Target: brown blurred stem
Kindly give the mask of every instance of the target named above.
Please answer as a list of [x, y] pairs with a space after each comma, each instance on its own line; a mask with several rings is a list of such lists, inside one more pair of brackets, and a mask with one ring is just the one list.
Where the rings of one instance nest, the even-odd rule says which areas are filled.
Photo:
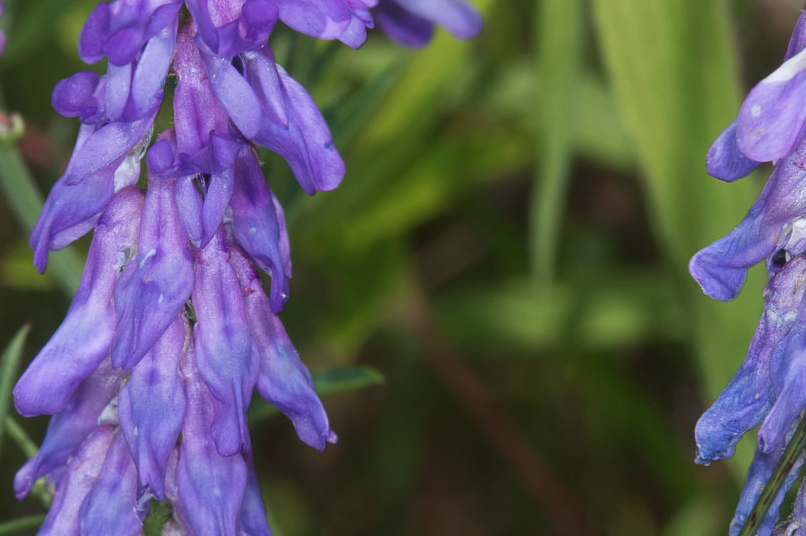
[[485, 385], [471, 369], [466, 366], [463, 358], [450, 342], [435, 326], [429, 304], [421, 288], [416, 286], [409, 295], [404, 321], [414, 334], [424, 354], [464, 409], [470, 415], [485, 439], [513, 470], [536, 500], [542, 505], [560, 534], [567, 536], [590, 536], [594, 534], [586, 524], [583, 512], [573, 496], [555, 476], [540, 456], [523, 437], [494, 399]]

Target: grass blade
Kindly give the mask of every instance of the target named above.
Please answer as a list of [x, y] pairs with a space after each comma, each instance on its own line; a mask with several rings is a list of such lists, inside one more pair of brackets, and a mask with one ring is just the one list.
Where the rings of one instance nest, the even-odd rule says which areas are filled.
[[2, 447], [4, 428], [11, 400], [11, 392], [13, 384], [17, 376], [17, 371], [25, 342], [30, 329], [30, 325], [26, 324], [19, 330], [0, 356], [0, 453], [2, 453]]
[[[43, 205], [42, 198], [25, 164], [15, 148], [0, 147], [0, 191], [6, 199], [15, 216], [26, 231], [30, 232], [33, 228]], [[68, 249], [51, 254], [49, 266], [61, 287], [68, 296], [72, 296], [78, 286], [82, 272], [82, 262], [75, 253]]]
[[530, 213], [531, 223], [531, 262], [534, 274], [538, 281], [550, 282], [554, 276], [557, 248], [572, 148], [572, 137], [576, 105], [583, 31], [582, 4], [580, 0], [545, 0], [539, 4], [535, 36], [539, 36], [537, 56], [540, 83], [537, 101], [538, 124], [537, 149], [538, 161]]
[[34, 529], [40, 526], [44, 521], [46, 516], [42, 514], [40, 515], [35, 515], [21, 518], [2, 523], [0, 523], [0, 535], [13, 534]]

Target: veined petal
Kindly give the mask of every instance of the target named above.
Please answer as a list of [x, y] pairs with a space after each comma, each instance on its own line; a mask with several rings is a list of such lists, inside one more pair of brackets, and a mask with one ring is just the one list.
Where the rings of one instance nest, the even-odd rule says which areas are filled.
[[244, 249], [265, 272], [271, 275], [271, 305], [274, 312], [280, 311], [288, 296], [289, 290], [288, 278], [291, 274], [286, 272], [286, 267], [291, 265], [287, 248], [288, 240], [285, 222], [282, 212], [275, 211], [275, 199], [268, 187], [259, 165], [249, 150], [244, 148], [236, 161], [235, 174], [235, 190], [231, 198], [232, 222], [235, 238]]
[[127, 440], [139, 477], [138, 497], [148, 488], [158, 500], [164, 499], [164, 485], [168, 459], [177, 441], [185, 415], [185, 398], [182, 379], [179, 374], [180, 355], [186, 347], [186, 333], [181, 315], [176, 318], [151, 350], [134, 368], [128, 382], [120, 392], [118, 411], [120, 426]]
[[112, 345], [112, 361], [114, 366], [130, 369], [136, 365], [162, 335], [165, 330], [181, 311], [190, 295], [193, 285], [193, 263], [187, 236], [181, 224], [174, 195], [174, 181], [169, 179], [159, 179], [152, 177], [145, 198], [137, 255], [124, 270], [115, 290], [115, 308], [119, 321]]
[[779, 163], [757, 200], [739, 225], [728, 234], [695, 254], [689, 265], [689, 271], [708, 296], [723, 302], [735, 298], [743, 285], [748, 268], [772, 255], [785, 230], [785, 226], [806, 212], [806, 197], [790, 195], [794, 191], [799, 191], [806, 186], [806, 173], [801, 162], [806, 154], [806, 148], [802, 144], [798, 150]]
[[803, 137], [806, 120], [806, 63], [806, 50], [803, 50], [784, 63], [774, 72], [754, 87], [742, 105], [738, 118], [737, 139], [739, 147], [748, 158], [759, 162], [774, 161], [787, 156]]
[[267, 515], [251, 456], [247, 458], [247, 478], [244, 496], [239, 517], [241, 531], [243, 536], [272, 536], [267, 521]]
[[118, 371], [113, 371], [108, 359], [88, 378], [79, 386], [68, 403], [61, 412], [51, 418], [44, 441], [36, 457], [25, 464], [15, 476], [14, 487], [17, 498], [21, 499], [26, 496], [35, 482], [42, 476], [52, 472], [67, 462], [77, 448], [97, 425], [98, 417], [116, 394], [122, 380]]
[[327, 191], [336, 188], [345, 174], [344, 162], [333, 144], [330, 132], [316, 105], [303, 87], [289, 76], [281, 66], [277, 65], [280, 83], [285, 96], [286, 109], [288, 114], [288, 128], [273, 123], [268, 119], [264, 118], [255, 139], [259, 144], [276, 152], [285, 158], [304, 191], [311, 196], [316, 190]]
[[150, 129], [154, 115], [118, 129], [119, 124], [111, 124], [96, 130], [91, 126], [82, 126], [76, 148], [65, 173], [54, 186], [51, 191], [30, 238], [30, 244], [34, 251], [34, 264], [41, 273], [45, 271], [49, 250], [62, 248], [92, 229], [101, 213], [109, 202], [116, 190], [135, 183], [139, 175], [139, 161], [141, 156], [135, 148], [150, 136]]
[[178, 14], [181, 3], [162, 5], [156, 12], [165, 12], [164, 14], [155, 12], [155, 16], [164, 17], [169, 16], [172, 20], [154, 36], [149, 39], [138, 61], [133, 75], [131, 91], [133, 104], [138, 114], [144, 114], [162, 101], [165, 78], [172, 60], [176, 38], [178, 19]]
[[323, 39], [337, 39], [348, 29], [351, 19], [351, 12], [347, 3], [342, 0], [272, 0], [278, 7], [280, 20], [293, 29], [304, 34]]
[[337, 436], [330, 428], [327, 415], [314, 389], [311, 377], [290, 340], [279, 318], [273, 314], [268, 299], [263, 291], [259, 276], [245, 255], [232, 248], [232, 262], [240, 281], [248, 326], [260, 361], [260, 373], [257, 379], [257, 388], [261, 395], [291, 419], [301, 440], [315, 448], [323, 450], [327, 442], [336, 443]]
[[195, 338], [196, 363], [201, 376], [218, 402], [212, 427], [212, 436], [221, 455], [230, 456], [249, 448], [249, 438], [246, 420], [246, 412], [258, 372], [256, 358], [252, 354], [252, 343], [246, 321], [243, 302], [237, 277], [229, 262], [229, 253], [223, 232], [219, 231], [205, 247], [196, 251], [195, 280], [193, 291], [193, 304], [196, 311], [197, 322], [194, 328]]
[[[107, 79], [105, 97], [105, 108], [107, 117], [109, 121], [116, 122], [120, 120], [129, 98], [132, 82], [132, 64], [128, 63], [118, 66], [110, 63], [107, 70]], [[126, 124], [123, 121], [119, 124]]]
[[112, 440], [106, 453], [103, 465], [93, 486], [83, 502], [79, 514], [80, 534], [96, 536], [136, 536], [142, 530], [142, 519], [146, 512], [137, 512], [137, 478], [136, 469], [123, 434], [118, 430]]
[[143, 195], [135, 189], [125, 189], [115, 196], [99, 223], [92, 241], [82, 279], [64, 322], [22, 375], [14, 390], [14, 400], [20, 415], [31, 416], [45, 413], [52, 414], [61, 411], [79, 384], [92, 373], [107, 355], [116, 326], [115, 310], [111, 300], [120, 271], [136, 245]]
[[115, 434], [115, 427], [110, 425], [96, 427], [83, 441], [68, 465], [66, 473], [60, 482], [52, 504], [45, 520], [39, 530], [37, 536], [79, 536], [79, 511], [85, 498], [91, 490], [102, 468], [106, 452]]
[[252, 139], [257, 134], [260, 123], [260, 103], [247, 82], [241, 74], [236, 70], [228, 59], [202, 53], [202, 58], [210, 80], [210, 84], [216, 96], [226, 110], [235, 125], [246, 139]]
[[[756, 450], [755, 456], [749, 470], [729, 532], [730, 536], [737, 536], [746, 522], [762, 491], [767, 484], [775, 467], [782, 456], [783, 450], [768, 454]], [[797, 458], [796, 462], [787, 476], [784, 484], [774, 499], [755, 536], [770, 536], [779, 516], [779, 510], [787, 492], [797, 478], [804, 461], [804, 456], [802, 455]]]
[[212, 536], [238, 536], [236, 529], [247, 478], [246, 465], [241, 455], [224, 456], [219, 453], [214, 442], [209, 441], [212, 431], [212, 409], [215, 399], [206, 386], [195, 366], [192, 349], [182, 357], [182, 372], [186, 388], [187, 410], [182, 430], [182, 439], [176, 471], [177, 499], [175, 504], [180, 520], [197, 535]]
[[267, 46], [260, 50], [244, 53], [242, 56], [244, 64], [244, 74], [260, 102], [263, 113], [271, 122], [284, 129], [288, 128], [288, 117], [286, 106], [285, 94], [282, 88], [273, 55], [270, 48]]
[[697, 446], [697, 463], [708, 464], [714, 460], [729, 457], [733, 454], [735, 444], [746, 431], [759, 424], [769, 411], [774, 401], [770, 372], [771, 366], [777, 361], [789, 359], [786, 353], [790, 333], [797, 319], [806, 288], [802, 283], [806, 269], [806, 259], [799, 257], [789, 262], [773, 278], [768, 285], [764, 310], [760, 323], [752, 340], [745, 360], [738, 372], [715, 402], [702, 416], [696, 425], [695, 434]]

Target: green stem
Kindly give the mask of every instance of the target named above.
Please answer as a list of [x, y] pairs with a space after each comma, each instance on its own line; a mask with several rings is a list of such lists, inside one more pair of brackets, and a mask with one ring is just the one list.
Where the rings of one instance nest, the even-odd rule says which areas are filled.
[[38, 449], [36, 445], [28, 436], [21, 426], [11, 417], [7, 416], [4, 423], [6, 432], [15, 442], [29, 459], [33, 458], [37, 455]]
[[[17, 219], [26, 231], [30, 232], [33, 228], [41, 211], [43, 205], [42, 198], [28, 169], [16, 149], [7, 147], [0, 147], [0, 192], [8, 201], [9, 206]], [[69, 249], [56, 254], [51, 255], [50, 266], [55, 277], [68, 296], [72, 295], [77, 287], [82, 273], [82, 261]]]
[[806, 446], [806, 418], [802, 417], [782, 457], [764, 488], [748, 518], [738, 536], [751, 536], [755, 534], [765, 517], [771, 505], [799, 457]]

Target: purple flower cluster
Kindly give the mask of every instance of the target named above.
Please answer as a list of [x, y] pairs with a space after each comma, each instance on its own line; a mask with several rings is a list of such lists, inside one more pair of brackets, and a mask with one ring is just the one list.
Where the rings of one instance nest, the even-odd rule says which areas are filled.
[[[301, 440], [320, 450], [337, 440], [308, 374], [277, 315], [288, 298], [291, 269], [289, 240], [282, 208], [268, 186], [254, 149], [259, 145], [283, 156], [306, 193], [336, 188], [344, 174], [344, 165], [318, 108], [303, 87], [275, 62], [268, 40], [278, 20], [303, 34], [359, 47], [374, 24], [373, 14], [398, 41], [420, 46], [430, 38], [435, 22], [466, 38], [480, 31], [479, 15], [462, 0], [118, 0], [100, 4], [90, 13], [79, 39], [79, 54], [87, 63], [109, 60], [105, 76], [86, 70], [56, 84], [51, 101], [60, 114], [81, 119], [79, 135], [66, 171], [53, 187], [30, 239], [36, 267], [44, 271], [50, 250], [59, 250], [94, 229], [85, 271], [64, 322], [21, 377], [14, 390], [14, 402], [21, 415], [53, 414], [41, 451], [16, 474], [15, 492], [22, 499], [43, 476], [55, 491], [53, 504], [39, 535], [136, 536], [152, 499], [168, 501], [173, 514], [162, 534], [263, 536], [270, 534], [252, 460], [246, 413], [254, 389], [291, 419]], [[170, 73], [178, 78], [173, 98], [173, 128], [160, 133], [152, 145], [154, 120], [164, 98], [164, 81]], [[147, 163], [147, 189], [137, 189], [144, 155]], [[264, 292], [258, 267], [271, 277], [270, 292]]]
[[[703, 414], [696, 426], [697, 463], [705, 464], [732, 456], [736, 444], [745, 432], [760, 424], [757, 448], [730, 530], [732, 536], [739, 533], [781, 457], [801, 413], [806, 407], [806, 223], [806, 15], [805, 11], [798, 20], [782, 65], [752, 89], [741, 107], [738, 117], [719, 137], [708, 152], [707, 166], [710, 174], [725, 181], [733, 181], [750, 173], [761, 162], [773, 162], [774, 169], [759, 197], [746, 216], [730, 233], [700, 251], [691, 260], [689, 270], [708, 296], [724, 302], [735, 298], [743, 286], [748, 268], [764, 260], [770, 276], [764, 294], [764, 311], [743, 364], [713, 405]], [[767, 536], [773, 532], [786, 490], [791, 487], [805, 459], [801, 454], [761, 525], [757, 535]], [[805, 482], [800, 489], [793, 519], [782, 528], [789, 535], [806, 536], [806, 486]]]

